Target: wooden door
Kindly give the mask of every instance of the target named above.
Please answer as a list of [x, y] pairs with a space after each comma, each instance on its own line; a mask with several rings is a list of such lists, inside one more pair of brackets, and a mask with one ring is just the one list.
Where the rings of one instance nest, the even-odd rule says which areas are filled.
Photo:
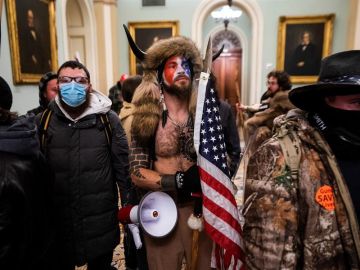
[[221, 54], [213, 63], [213, 70], [215, 75], [217, 79], [217, 87], [219, 98], [228, 102], [235, 110], [235, 105], [237, 102], [241, 102], [241, 65], [242, 53], [241, 49], [234, 49], [229, 52]]

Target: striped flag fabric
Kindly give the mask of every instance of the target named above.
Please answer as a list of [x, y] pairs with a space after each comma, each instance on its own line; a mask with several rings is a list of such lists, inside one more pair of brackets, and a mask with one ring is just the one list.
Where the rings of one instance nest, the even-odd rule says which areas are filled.
[[215, 243], [212, 261], [215, 261], [217, 269], [245, 269], [245, 260], [239, 215], [235, 199], [226, 157], [226, 150], [223, 131], [219, 111], [217, 94], [207, 73], [202, 72], [200, 76], [195, 120], [194, 135], [194, 142], [198, 157], [198, 162], [203, 198], [203, 214], [205, 230]]

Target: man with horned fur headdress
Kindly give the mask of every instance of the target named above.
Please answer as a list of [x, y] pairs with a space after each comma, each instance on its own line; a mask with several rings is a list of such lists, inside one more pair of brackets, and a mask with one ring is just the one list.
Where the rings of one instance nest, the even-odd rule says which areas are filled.
[[[178, 221], [173, 231], [168, 235], [160, 239], [145, 235], [145, 240], [149, 269], [180, 269], [183, 256], [190, 265], [192, 246], [192, 231], [187, 224], [188, 217], [194, 212], [194, 200], [190, 193], [201, 191], [200, 181], [193, 142], [194, 118], [192, 105], [196, 96], [195, 87], [195, 80], [198, 76], [202, 67], [202, 60], [198, 50], [192, 41], [184, 37], [174, 37], [169, 39], [158, 41], [148, 49], [143, 59], [144, 74], [142, 82], [136, 90], [132, 100], [136, 107], [132, 127], [132, 140], [130, 148], [130, 168], [132, 181], [140, 190], [149, 191], [155, 191], [160, 190], [168, 193], [174, 200], [177, 205], [178, 213]], [[210, 269], [212, 241], [205, 233], [201, 231], [198, 244], [199, 248], [197, 269]]]

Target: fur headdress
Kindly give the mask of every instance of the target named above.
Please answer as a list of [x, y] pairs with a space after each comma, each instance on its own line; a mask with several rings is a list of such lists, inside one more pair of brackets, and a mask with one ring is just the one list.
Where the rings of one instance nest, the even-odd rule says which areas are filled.
[[161, 117], [162, 109], [160, 105], [160, 85], [158, 81], [159, 69], [165, 62], [169, 58], [173, 56], [183, 56], [189, 61], [192, 68], [192, 83], [193, 89], [190, 100], [189, 107], [190, 113], [195, 113], [196, 94], [196, 81], [202, 69], [202, 60], [199, 51], [194, 42], [188, 38], [179, 36], [161, 40], [155, 43], [144, 53], [137, 48], [137, 52], [134, 51], [136, 45], [125, 27], [129, 42], [136, 56], [142, 61], [144, 71], [142, 81], [140, 85], [136, 89], [133, 97], [132, 102], [136, 107], [132, 123], [131, 132], [134, 137], [137, 137], [139, 142], [144, 145], [148, 145], [156, 132]]

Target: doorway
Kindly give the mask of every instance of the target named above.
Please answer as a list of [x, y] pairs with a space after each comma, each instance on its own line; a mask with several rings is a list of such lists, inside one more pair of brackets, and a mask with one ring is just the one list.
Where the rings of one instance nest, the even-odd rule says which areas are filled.
[[235, 114], [235, 104], [241, 102], [241, 81], [242, 65], [241, 67], [242, 59], [242, 50], [241, 46], [240, 41], [235, 32], [228, 30], [222, 30], [215, 35], [213, 39], [213, 43], [214, 51], [218, 51], [224, 44], [224, 49], [222, 54], [213, 62], [213, 68], [214, 74], [217, 79], [217, 85], [216, 85], [218, 93], [220, 99], [228, 102], [231, 106]]

